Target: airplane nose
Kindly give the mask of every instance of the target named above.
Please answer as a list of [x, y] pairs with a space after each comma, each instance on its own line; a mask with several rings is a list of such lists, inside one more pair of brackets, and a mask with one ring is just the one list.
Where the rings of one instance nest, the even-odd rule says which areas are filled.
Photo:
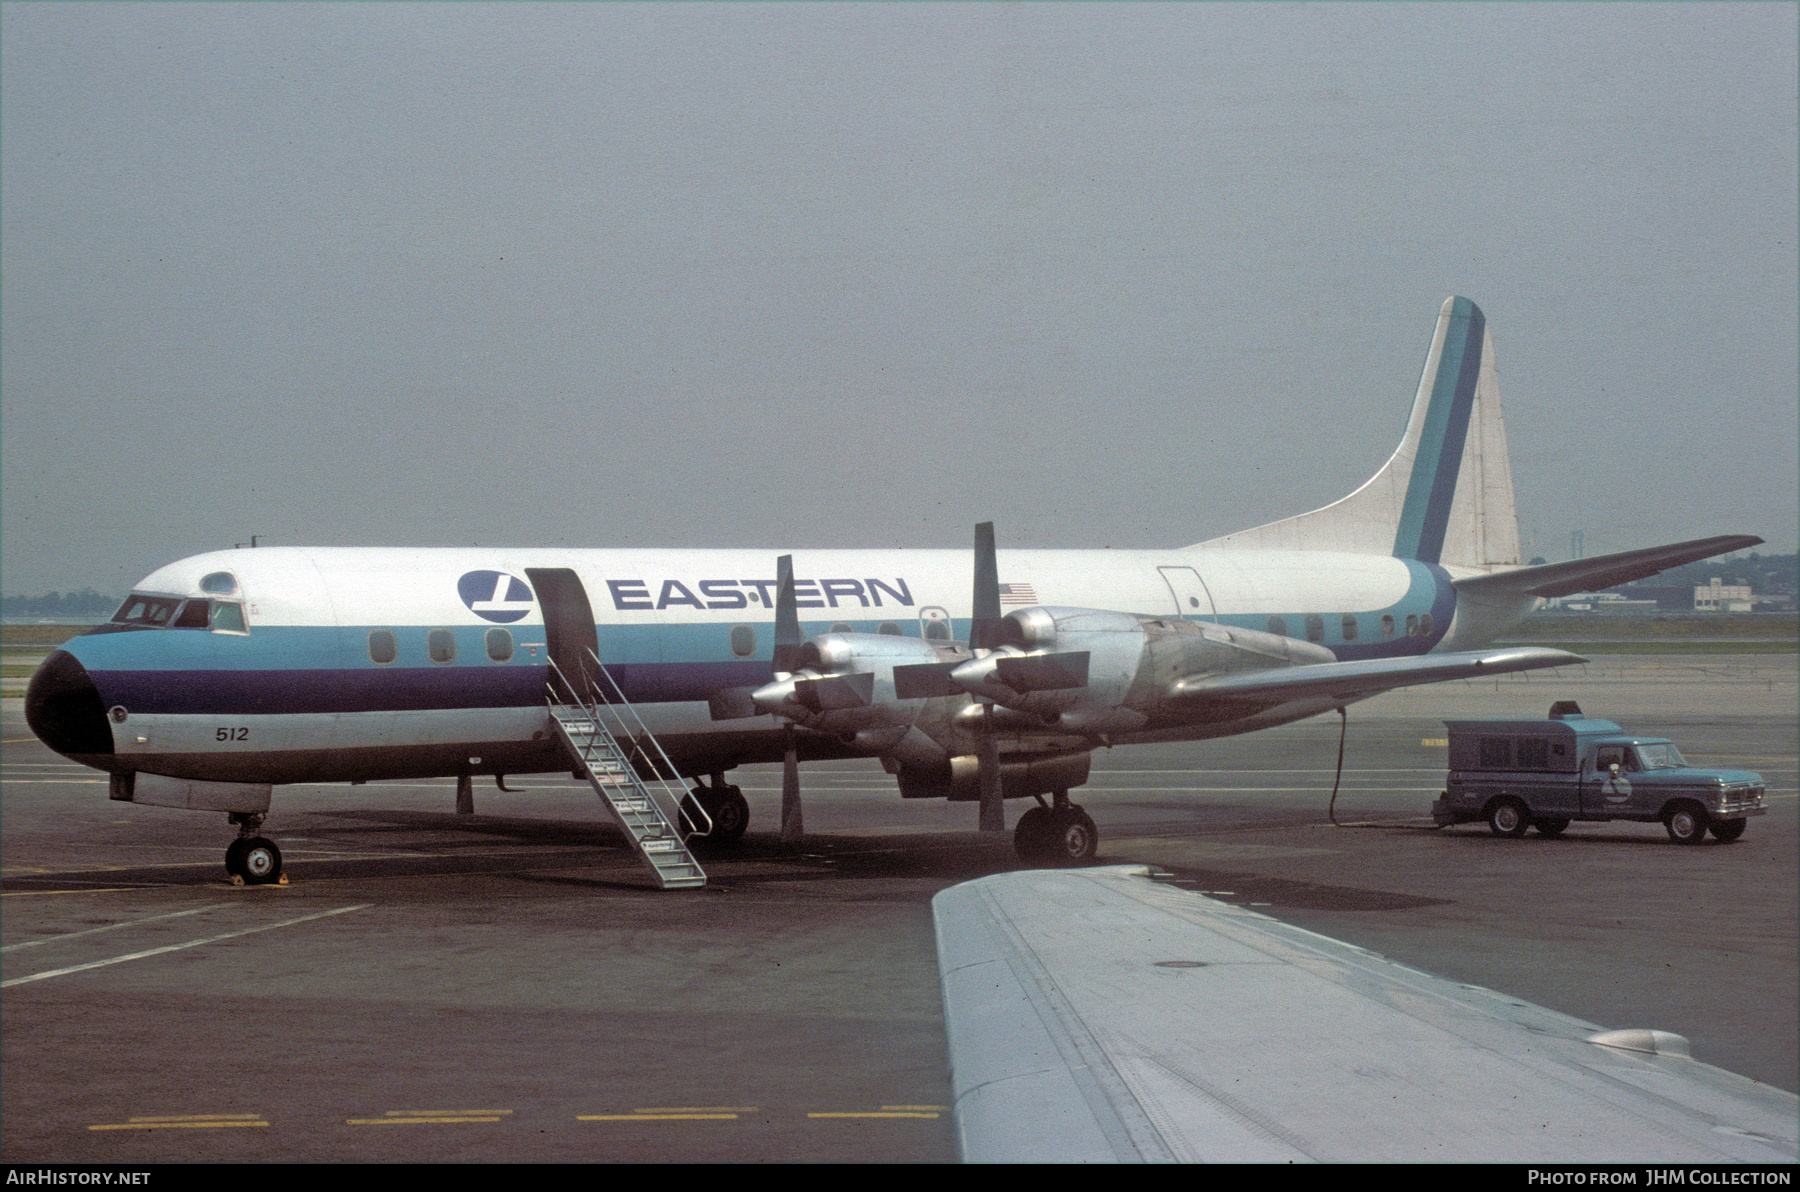
[[109, 754], [113, 752], [112, 734], [106, 711], [97, 688], [82, 663], [66, 650], [56, 650], [49, 655], [31, 679], [26, 695], [25, 710], [29, 728], [49, 747], [66, 756]]

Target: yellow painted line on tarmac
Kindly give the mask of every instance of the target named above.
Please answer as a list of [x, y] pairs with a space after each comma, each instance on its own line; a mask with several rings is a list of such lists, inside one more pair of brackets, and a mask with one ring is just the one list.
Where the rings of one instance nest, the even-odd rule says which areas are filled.
[[509, 1109], [436, 1109], [434, 1110], [410, 1110], [386, 1111], [384, 1116], [389, 1118], [404, 1117], [438, 1117], [484, 1115], [510, 1115], [514, 1112]]
[[402, 1116], [370, 1119], [347, 1119], [346, 1124], [356, 1126], [385, 1125], [437, 1124], [496, 1123], [504, 1120], [498, 1116], [470, 1116], [438, 1117]]
[[809, 1112], [806, 1116], [810, 1119], [935, 1119], [941, 1115], [937, 1112], [905, 1111], [882, 1111], [845, 1112]]
[[1448, 743], [1448, 738], [1423, 738], [1420, 742], [1421, 746], [1436, 747], [1447, 747]]
[[85, 888], [61, 890], [36, 890], [7, 892], [0, 894], [0, 898], [65, 894], [92, 894], [114, 892], [132, 892], [162, 888], [162, 886], [145, 885], [141, 886], [104, 888]]
[[885, 1105], [880, 1108], [884, 1111], [948, 1112], [949, 1107], [940, 1105]]
[[701, 1113], [684, 1113], [661, 1112], [602, 1115], [577, 1115], [577, 1121], [683, 1121], [706, 1120], [736, 1120], [740, 1115], [735, 1112]]
[[216, 1129], [271, 1126], [260, 1114], [217, 1114], [204, 1115], [133, 1116], [125, 1123], [88, 1125], [89, 1131], [159, 1129]]

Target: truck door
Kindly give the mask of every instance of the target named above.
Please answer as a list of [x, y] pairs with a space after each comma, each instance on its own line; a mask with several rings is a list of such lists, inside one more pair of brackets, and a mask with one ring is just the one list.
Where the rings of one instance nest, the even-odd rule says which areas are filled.
[[[1633, 794], [1628, 775], [1629, 749], [1623, 745], [1599, 745], [1583, 772], [1582, 791], [1582, 812], [1586, 815], [1616, 815], [1628, 810]], [[1611, 767], [1616, 764], [1620, 767], [1615, 779]]]

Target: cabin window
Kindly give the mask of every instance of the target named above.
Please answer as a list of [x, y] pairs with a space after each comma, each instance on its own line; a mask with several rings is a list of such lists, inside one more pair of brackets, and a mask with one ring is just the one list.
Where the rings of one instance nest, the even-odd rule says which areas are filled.
[[241, 604], [233, 602], [213, 601], [212, 626], [213, 631], [242, 634], [248, 632]]
[[1287, 636], [1287, 625], [1284, 617], [1279, 615], [1272, 615], [1267, 618], [1266, 627], [1268, 633], [1279, 636]]
[[1433, 619], [1431, 613], [1424, 613], [1420, 615], [1419, 624], [1419, 630], [1420, 636], [1430, 636], [1433, 632]]
[[217, 595], [229, 595], [235, 593], [237, 589], [237, 584], [234, 576], [227, 572], [214, 572], [206, 575], [199, 582], [200, 589], [204, 592]]
[[514, 644], [512, 634], [507, 630], [500, 627], [488, 630], [485, 636], [486, 653], [492, 662], [505, 663], [511, 660], [514, 653]]
[[1341, 629], [1343, 640], [1347, 642], [1353, 642], [1357, 640], [1358, 634], [1358, 620], [1353, 614], [1344, 614], [1341, 619]]
[[368, 652], [372, 662], [385, 665], [395, 661], [398, 655], [396, 634], [388, 630], [374, 630], [368, 634]]
[[924, 626], [924, 637], [929, 640], [946, 641], [950, 640], [951, 636], [949, 625], [945, 621], [932, 620], [926, 622]]
[[1310, 614], [1305, 617], [1306, 636], [1307, 640], [1316, 644], [1322, 643], [1324, 639], [1324, 625], [1322, 616], [1315, 614]]
[[179, 629], [207, 629], [209, 625], [209, 601], [202, 599], [188, 601], [174, 620], [171, 627]]
[[427, 654], [433, 663], [445, 664], [453, 662], [456, 656], [456, 643], [454, 634], [446, 629], [434, 629], [427, 633]]
[[161, 628], [167, 625], [181, 603], [180, 599], [133, 594], [127, 598], [111, 619], [112, 623]]
[[1418, 635], [1418, 617], [1414, 614], [1407, 614], [1405, 620], [1405, 635], [1408, 637], [1413, 637]]
[[877, 632], [883, 635], [899, 636], [903, 635], [900, 627], [896, 622], [890, 621], [885, 621], [879, 625]]
[[756, 635], [752, 626], [739, 624], [731, 629], [729, 637], [731, 653], [736, 657], [747, 658], [754, 655], [756, 648]]
[[1380, 619], [1381, 636], [1385, 639], [1391, 639], [1394, 635], [1396, 628], [1395, 618], [1390, 614], [1383, 614]]
[[829, 632], [836, 633], [851, 633], [855, 631], [853, 626], [849, 623], [845, 622], [837, 622], [832, 624]]

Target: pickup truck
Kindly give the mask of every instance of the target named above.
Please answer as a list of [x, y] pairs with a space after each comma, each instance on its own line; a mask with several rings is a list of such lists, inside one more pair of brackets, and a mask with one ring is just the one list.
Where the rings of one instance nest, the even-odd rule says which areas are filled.
[[1447, 788], [1431, 808], [1437, 825], [1486, 821], [1497, 836], [1519, 837], [1532, 827], [1545, 836], [1557, 836], [1573, 822], [1621, 820], [1663, 823], [1674, 842], [1696, 846], [1709, 834], [1725, 844], [1741, 838], [1749, 817], [1766, 814], [1764, 779], [1750, 771], [1691, 767], [1668, 739], [1628, 733], [1612, 721], [1585, 716], [1573, 701], [1557, 701], [1546, 719], [1470, 720], [1448, 721], [1449, 772]]

